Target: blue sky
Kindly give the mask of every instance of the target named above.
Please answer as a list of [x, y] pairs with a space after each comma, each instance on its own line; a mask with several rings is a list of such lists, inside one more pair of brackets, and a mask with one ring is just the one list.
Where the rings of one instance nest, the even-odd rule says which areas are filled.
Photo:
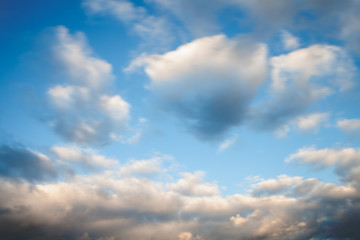
[[338, 1], [332, 0], [296, 1], [274, 0], [269, 1], [251, 0], [147, 0], [141, 1], [119, 0], [48, 1], [42, 0], [26, 1], [16, 0], [0, 2], [0, 85], [0, 186], [2, 194], [0, 198], [0, 233], [4, 239], [160, 239], [198, 240], [219, 239], [359, 239], [360, 130], [359, 85], [360, 51], [359, 0]]

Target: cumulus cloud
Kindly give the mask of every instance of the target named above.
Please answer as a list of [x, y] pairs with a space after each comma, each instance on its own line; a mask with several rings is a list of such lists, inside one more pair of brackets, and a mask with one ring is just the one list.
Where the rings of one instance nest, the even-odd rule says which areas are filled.
[[5, 144], [0, 147], [0, 176], [8, 178], [19, 179], [23, 179], [31, 182], [38, 181], [43, 181], [56, 179], [58, 175], [57, 171], [57, 167], [51, 159], [44, 155], [24, 147], [20, 145], [5, 145]]
[[[271, 86], [269, 91], [270, 99], [261, 103], [252, 110], [251, 116], [252, 124], [256, 127], [262, 129], [277, 129], [287, 124], [292, 120], [305, 112], [310, 105], [337, 91], [342, 92], [352, 88], [354, 84], [353, 80], [355, 72], [355, 68], [350, 57], [347, 55], [346, 51], [339, 47], [328, 45], [312, 45], [312, 46], [270, 58], [271, 72]], [[309, 127], [302, 124], [299, 128]], [[300, 122], [304, 123], [305, 120], [300, 118]], [[318, 115], [322, 120], [326, 117]]]
[[129, 117], [130, 106], [120, 95], [110, 95], [110, 91], [114, 78], [111, 64], [101, 59], [93, 57], [93, 53], [87, 44], [84, 34], [78, 33], [71, 35], [67, 28], [61, 26], [56, 28], [56, 38], [53, 48], [53, 52], [55, 60], [64, 71], [67, 81], [63, 84], [54, 86], [47, 90], [47, 95], [52, 111], [52, 117], [50, 124], [57, 133], [65, 139], [76, 143], [87, 144], [103, 144], [109, 141], [111, 135], [120, 133], [126, 128]]
[[156, 55], [144, 56], [136, 60], [130, 65], [130, 69], [136, 66], [143, 65], [146, 73], [151, 80], [148, 88], [154, 92], [161, 102], [161, 109], [174, 113], [182, 119], [187, 127], [201, 139], [215, 139], [222, 135], [230, 128], [240, 124], [243, 119], [250, 101], [254, 96], [258, 87], [264, 82], [266, 75], [266, 60], [267, 54], [266, 45], [255, 43], [249, 39], [239, 38], [229, 39], [223, 35], [217, 35], [198, 39], [162, 55]]

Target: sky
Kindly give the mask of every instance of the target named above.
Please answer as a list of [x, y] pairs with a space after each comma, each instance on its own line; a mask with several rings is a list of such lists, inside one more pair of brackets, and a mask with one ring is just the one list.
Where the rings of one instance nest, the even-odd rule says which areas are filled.
[[236, 240], [282, 239], [306, 240], [360, 239], [360, 23], [360, 0], [267, 0], [64, 0], [58, 1], [36, 0], [1, 0], [0, 8], [0, 238], [32, 240], [52, 239], [67, 240]]

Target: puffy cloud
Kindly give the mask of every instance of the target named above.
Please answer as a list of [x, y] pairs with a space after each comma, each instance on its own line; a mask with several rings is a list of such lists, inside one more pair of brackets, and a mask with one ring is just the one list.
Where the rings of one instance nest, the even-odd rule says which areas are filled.
[[285, 51], [286, 50], [293, 50], [299, 48], [300, 44], [299, 43], [299, 39], [297, 38], [287, 31], [283, 30], [282, 33], [282, 39]]
[[178, 192], [185, 195], [196, 196], [207, 196], [216, 195], [220, 192], [217, 185], [212, 183], [203, 183], [202, 180], [204, 173], [199, 171], [193, 174], [187, 173], [183, 173], [183, 178], [179, 180], [175, 183], [173, 183], [169, 185], [170, 187], [173, 191]]
[[133, 160], [122, 166], [119, 171], [120, 175], [125, 176], [129, 176], [134, 174], [136, 175], [149, 176], [161, 173], [167, 171], [162, 168], [162, 165], [163, 161], [168, 160], [172, 161], [170, 160], [173, 159], [169, 156], [163, 155], [165, 156], [157, 156], [149, 159], [139, 160]]
[[354, 137], [356, 137], [360, 136], [360, 119], [342, 119], [337, 122], [337, 126], [344, 132]]
[[[303, 113], [310, 105], [323, 98], [331, 94], [337, 89], [341, 92], [352, 88], [355, 69], [351, 59], [343, 49], [339, 47], [328, 45], [312, 45], [312, 46], [294, 51], [283, 55], [273, 57], [270, 59], [272, 80], [270, 91], [270, 100], [265, 101], [256, 106], [250, 115], [254, 126], [261, 129], [276, 129], [287, 124], [292, 120]], [[300, 122], [311, 122], [300, 118]], [[318, 115], [317, 117], [322, 119], [326, 117]], [[312, 123], [316, 115], [312, 115]], [[299, 128], [307, 127], [306, 124]]]
[[191, 130], [199, 137], [205, 139], [212, 139], [217, 138], [223, 134], [230, 128], [240, 124], [243, 119], [249, 104], [257, 89], [265, 80], [267, 67], [266, 62], [267, 51], [265, 45], [253, 42], [249, 39], [236, 38], [230, 39], [223, 35], [216, 35], [195, 40], [163, 55], [152, 55], [143, 57], [134, 61], [130, 67], [131, 68], [137, 65], [144, 65], [146, 74], [150, 77], [151, 81], [149, 87], [159, 98], [162, 104], [162, 108], [179, 116]]
[[86, 43], [85, 36], [81, 33], [71, 35], [65, 27], [60, 26], [56, 28], [56, 39], [53, 49], [55, 59], [61, 68], [63, 69], [68, 80], [65, 85], [56, 85], [47, 90], [47, 95], [52, 111], [52, 115], [50, 124], [59, 135], [67, 140], [78, 143], [85, 144], [105, 144], [110, 140], [111, 135], [120, 133], [126, 128], [129, 117], [130, 106], [120, 95], [110, 95], [110, 87], [113, 81], [112, 66], [105, 61], [92, 56], [92, 52]]
[[57, 167], [51, 159], [44, 155], [40, 153], [31, 150], [20, 145], [2, 145], [0, 148], [0, 176], [9, 178], [18, 179], [24, 179], [31, 182], [38, 181], [43, 181], [56, 179], [58, 175], [57, 171]]

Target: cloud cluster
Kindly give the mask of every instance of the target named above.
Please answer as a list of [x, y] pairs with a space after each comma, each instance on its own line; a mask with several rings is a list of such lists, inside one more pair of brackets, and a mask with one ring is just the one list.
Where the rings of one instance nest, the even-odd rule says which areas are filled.
[[225, 35], [217, 35], [198, 39], [162, 55], [153, 55], [142, 57], [134, 61], [130, 67], [131, 68], [137, 65], [144, 65], [145, 71], [151, 80], [149, 87], [160, 100], [162, 109], [174, 113], [182, 119], [192, 132], [202, 139], [214, 139], [220, 136], [229, 128], [239, 125], [243, 120], [250, 102], [254, 96], [259, 86], [265, 81], [267, 68], [266, 62], [267, 50], [265, 45], [257, 43], [245, 38], [228, 39]]
[[[352, 88], [354, 84], [353, 80], [355, 69], [352, 61], [344, 49], [336, 46], [328, 45], [313, 45], [309, 47], [296, 50], [279, 56], [275, 56], [270, 59], [271, 71], [271, 85], [269, 91], [270, 99], [265, 101], [253, 109], [251, 121], [254, 126], [260, 129], [275, 129], [280, 128], [287, 124], [292, 120], [304, 113], [311, 105], [324, 98], [336, 92], [342, 92]], [[313, 115], [311, 120], [307, 121], [308, 124], [315, 121], [314, 117], [317, 116], [317, 123], [321, 120], [325, 120], [326, 115]], [[304, 119], [299, 118], [299, 128], [311, 128], [305, 124]]]
[[[147, 168], [155, 174], [165, 174], [166, 171], [153, 171], [154, 166], [146, 163], [155, 159], [134, 161], [119, 167], [110, 166], [103, 171], [84, 175], [79, 173], [67, 180], [31, 183], [32, 178], [27, 178], [27, 171], [18, 172], [26, 181], [17, 181], [10, 175], [3, 175], [0, 179], [0, 219], [2, 237], [6, 239], [76, 239], [80, 240], [159, 239], [199, 240], [204, 239], [214, 240], [223, 239], [276, 239], [280, 240], [291, 239], [357, 239], [360, 235], [357, 225], [360, 211], [358, 204], [360, 199], [359, 184], [359, 151], [354, 149], [302, 149], [289, 157], [287, 161], [299, 161], [311, 164], [319, 164], [329, 166], [335, 164], [335, 173], [342, 177], [343, 185], [325, 183], [313, 178], [307, 179], [282, 175], [275, 179], [261, 180], [252, 187], [247, 194], [220, 195], [218, 184], [204, 181], [202, 172], [185, 173], [178, 179], [167, 178], [165, 182], [155, 180], [147, 175], [136, 175], [136, 171], [144, 173]], [[83, 162], [84, 157], [80, 150], [58, 148], [54, 151], [65, 160], [76, 158]], [[32, 162], [49, 161], [43, 154], [40, 160], [34, 160], [34, 156], [41, 156], [28, 151], [33, 157]], [[99, 158], [95, 162], [104, 162], [105, 157], [96, 154], [89, 159]], [[1, 154], [7, 152], [14, 153], [3, 148]]]
[[103, 144], [110, 140], [112, 135], [120, 133], [126, 128], [129, 117], [130, 106], [120, 95], [110, 95], [110, 89], [114, 78], [111, 64], [101, 59], [92, 56], [92, 50], [87, 46], [84, 34], [80, 33], [73, 35], [70, 34], [67, 28], [61, 26], [56, 28], [56, 40], [53, 46], [53, 52], [55, 60], [59, 67], [64, 70], [67, 81], [60, 85], [56, 85], [47, 90], [47, 95], [53, 114], [50, 124], [60, 136], [69, 141], [82, 144]]

